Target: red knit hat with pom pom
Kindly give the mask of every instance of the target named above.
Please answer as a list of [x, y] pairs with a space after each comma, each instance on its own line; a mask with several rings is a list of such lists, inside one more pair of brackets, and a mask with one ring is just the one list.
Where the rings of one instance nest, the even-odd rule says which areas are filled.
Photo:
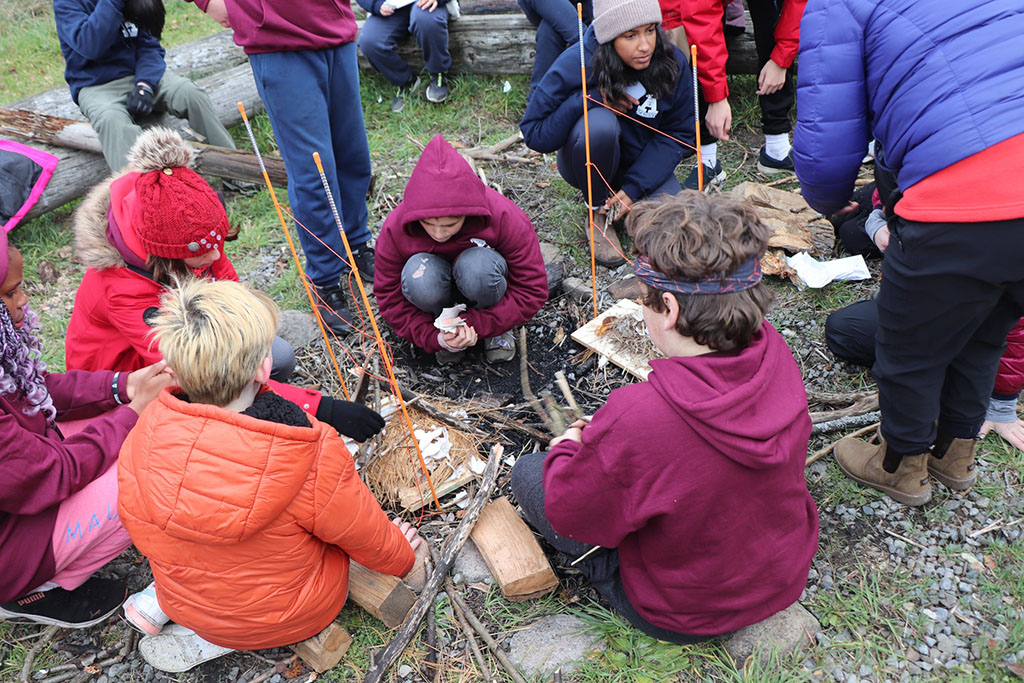
[[214, 191], [197, 173], [186, 167], [170, 167], [141, 174], [135, 183], [136, 201], [132, 216], [133, 226], [147, 254], [176, 259], [182, 259], [202, 255], [213, 249], [223, 249], [224, 238], [228, 234], [229, 224], [225, 210]]

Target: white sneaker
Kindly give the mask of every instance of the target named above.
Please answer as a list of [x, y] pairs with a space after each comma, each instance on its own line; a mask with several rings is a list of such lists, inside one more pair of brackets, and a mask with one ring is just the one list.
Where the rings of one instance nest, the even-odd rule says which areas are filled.
[[139, 650], [144, 660], [157, 670], [175, 673], [185, 672], [204, 662], [212, 660], [235, 651], [206, 641], [189, 629], [176, 623], [168, 623], [158, 635], [143, 637], [139, 642]]
[[132, 627], [146, 635], [157, 635], [170, 619], [160, 608], [155, 591], [155, 583], [150, 583], [144, 590], [133, 594], [128, 597], [123, 606], [124, 618]]

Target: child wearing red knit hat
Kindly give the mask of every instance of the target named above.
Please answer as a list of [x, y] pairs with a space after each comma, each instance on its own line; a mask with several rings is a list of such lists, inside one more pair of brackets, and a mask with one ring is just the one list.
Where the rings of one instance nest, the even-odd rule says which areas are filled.
[[[92, 189], [76, 212], [73, 223], [76, 257], [88, 267], [80, 285], [67, 331], [66, 368], [91, 370], [103, 367], [129, 371], [156, 361], [162, 357], [149, 332], [161, 295], [177, 279], [192, 277], [238, 281], [238, 277], [223, 248], [232, 235], [225, 208], [214, 190], [190, 167], [194, 152], [175, 131], [154, 127], [141, 135], [131, 150], [125, 170]], [[278, 393], [359, 442], [380, 431], [384, 419], [365, 406], [324, 396], [318, 392], [285, 384], [296, 363], [291, 345], [276, 336], [272, 347], [273, 367], [270, 386]]]

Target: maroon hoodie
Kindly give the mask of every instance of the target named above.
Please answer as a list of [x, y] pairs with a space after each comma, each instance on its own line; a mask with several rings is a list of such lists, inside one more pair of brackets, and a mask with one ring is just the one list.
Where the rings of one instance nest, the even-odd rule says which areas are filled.
[[[515, 203], [484, 185], [457, 151], [438, 134], [426, 146], [409, 179], [402, 202], [389, 214], [376, 241], [374, 291], [381, 314], [397, 334], [429, 352], [439, 352], [438, 331], [433, 325], [434, 316], [419, 309], [405, 298], [401, 289], [401, 271], [411, 255], [422, 252], [435, 254], [453, 264], [460, 253], [482, 241], [502, 255], [508, 266], [508, 284], [505, 296], [492, 308], [467, 310], [461, 317], [484, 339], [499, 335], [531, 319], [546, 301], [548, 292], [546, 273], [536, 233], [528, 217]], [[468, 216], [461, 230], [446, 243], [435, 242], [420, 226], [419, 218]]]
[[[350, 0], [225, 0], [228, 20], [234, 33], [234, 42], [243, 48], [246, 54], [319, 49], [333, 47], [355, 41], [357, 34], [357, 28]], [[205, 13], [210, 0], [191, 0]]]
[[[26, 416], [24, 399], [13, 395], [0, 396], [0, 603], [15, 599], [53, 578], [55, 569], [52, 541], [55, 521], [60, 503], [93, 481], [116, 461], [121, 444], [139, 416], [128, 405], [118, 406], [112, 394], [113, 372], [70, 371], [46, 375], [45, 381], [59, 419], [76, 419], [92, 417], [111, 409], [109, 414], [92, 421], [85, 429], [65, 439], [49, 425], [42, 411]], [[115, 501], [111, 501], [108, 518], [117, 517]], [[123, 374], [119, 398], [126, 400]]]
[[749, 346], [740, 352], [653, 360], [648, 381], [616, 389], [582, 432], [582, 445], [566, 440], [553, 447], [545, 462], [546, 516], [558, 534], [586, 543], [618, 549], [622, 580], [631, 604], [650, 623], [679, 633], [716, 636], [760, 621], [800, 598], [817, 545], [818, 512], [805, 484], [804, 467], [811, 425], [802, 378], [785, 341], [766, 321]]

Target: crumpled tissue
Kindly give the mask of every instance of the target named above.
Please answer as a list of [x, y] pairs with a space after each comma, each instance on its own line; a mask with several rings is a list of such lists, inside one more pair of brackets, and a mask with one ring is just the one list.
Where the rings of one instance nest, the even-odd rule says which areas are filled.
[[864, 258], [859, 255], [824, 262], [815, 260], [805, 251], [786, 258], [788, 265], [795, 269], [799, 282], [793, 281], [800, 290], [804, 287], [820, 288], [833, 281], [840, 280], [868, 280], [871, 276]]

